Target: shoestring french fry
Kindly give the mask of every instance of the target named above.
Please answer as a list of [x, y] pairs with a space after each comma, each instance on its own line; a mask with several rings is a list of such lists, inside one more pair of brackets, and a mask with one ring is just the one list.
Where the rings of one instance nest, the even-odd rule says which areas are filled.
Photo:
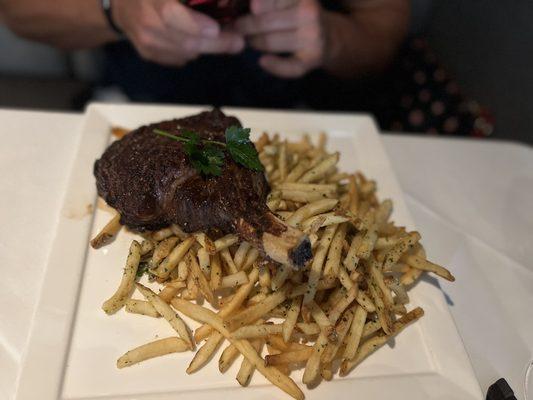
[[162, 279], [166, 279], [181, 260], [186, 255], [188, 251], [195, 241], [194, 237], [190, 237], [185, 240], [177, 245], [163, 261], [154, 269], [150, 270], [151, 273]]
[[295, 227], [299, 227], [299, 224], [304, 220], [314, 216], [318, 214], [324, 213], [330, 211], [340, 202], [336, 199], [323, 199], [316, 201], [312, 202], [302, 207], [292, 214], [286, 221], [287, 224]]
[[220, 283], [219, 287], [222, 288], [232, 288], [248, 283], [248, 276], [245, 271], [240, 271], [236, 272], [231, 275], [227, 275], [223, 277]]
[[144, 256], [152, 252], [154, 248], [154, 242], [150, 240], [146, 239], [142, 241], [141, 246], [141, 256]]
[[220, 252], [221, 259], [222, 259], [225, 266], [228, 274], [235, 274], [239, 272], [237, 267], [230, 252], [228, 248], [223, 248]]
[[177, 225], [176, 224], [172, 224], [170, 228], [173, 234], [178, 237], [182, 241], [188, 238], [190, 235], [191, 234], [187, 233]]
[[401, 260], [408, 264], [410, 266], [416, 269], [435, 273], [437, 275], [451, 282], [455, 281], [455, 277], [445, 268], [441, 266], [431, 262], [419, 256], [406, 254], [401, 257]]
[[211, 258], [209, 254], [206, 250], [205, 248], [200, 248], [197, 253], [198, 263], [202, 271], [206, 276], [210, 275], [211, 263]]
[[214, 242], [204, 233], [199, 232], [201, 233], [196, 233], [193, 235], [197, 241], [205, 250], [209, 255], [212, 255], [216, 253], [216, 248]]
[[186, 342], [191, 350], [194, 346], [191, 337], [189, 328], [178, 314], [173, 311], [172, 308], [150, 289], [140, 284], [136, 284], [137, 288], [141, 293], [151, 304], [163, 318], [165, 318], [172, 327], [185, 342]]
[[290, 289], [290, 285], [286, 285], [285, 287], [270, 295], [262, 302], [244, 310], [225, 321], [226, 327], [231, 331], [257, 320], [283, 302], [287, 297], [287, 293]]
[[133, 293], [136, 275], [140, 260], [140, 245], [137, 241], [133, 241], [131, 244], [126, 264], [120, 284], [113, 296], [104, 302], [102, 308], [108, 315], [113, 314], [122, 308]]
[[152, 240], [156, 241], [157, 242], [161, 241], [173, 235], [174, 234], [172, 229], [170, 227], [168, 228], [164, 228], [158, 231], [152, 233]]
[[400, 282], [403, 286], [408, 287], [414, 284], [419, 278], [422, 274], [424, 270], [414, 268], [410, 268], [405, 272], [403, 273], [400, 279]]
[[263, 324], [261, 325], [254, 325], [244, 326], [231, 333], [231, 336], [235, 339], [248, 339], [253, 338], [266, 337], [270, 335], [278, 334], [282, 333], [282, 324]]
[[208, 281], [202, 270], [199, 265], [196, 256], [191, 252], [189, 252], [189, 262], [191, 266], [190, 272], [197, 286], [204, 297], [209, 303], [213, 304], [215, 301], [215, 297]]
[[338, 277], [340, 282], [347, 290], [351, 289], [354, 285], [355, 284], [343, 265], [342, 264], [338, 264]]
[[238, 350], [233, 344], [229, 344], [226, 348], [221, 355], [219, 359], [219, 370], [221, 373], [225, 373], [231, 366], [236, 359], [237, 359], [240, 354]]
[[335, 166], [339, 160], [339, 153], [334, 153], [321, 161], [314, 167], [310, 170], [305, 173], [302, 177], [298, 179], [298, 182], [305, 183], [310, 183], [319, 181], [320, 179], [324, 177], [330, 168]]
[[261, 302], [264, 301], [267, 295], [265, 293], [261, 292], [259, 292], [248, 299], [247, 305], [253, 305]]
[[234, 258], [234, 262], [236, 266], [239, 270], [243, 267], [247, 254], [251, 247], [251, 244], [247, 242], [241, 242], [235, 254]]
[[212, 256], [211, 264], [210, 283], [211, 288], [215, 291], [219, 289], [221, 284], [223, 274], [222, 270], [222, 266], [220, 258], [218, 254], [216, 254]]
[[399, 238], [393, 237], [382, 237], [377, 239], [374, 248], [377, 250], [388, 250], [394, 246], [397, 242]]
[[350, 360], [354, 358], [360, 342], [362, 336], [365, 323], [367, 317], [367, 313], [365, 309], [359, 305], [358, 305], [355, 310], [353, 319], [349, 330], [346, 339], [346, 347], [343, 355], [343, 359]]
[[154, 250], [151, 258], [149, 262], [149, 268], [153, 269], [157, 268], [161, 262], [161, 261], [165, 259], [176, 245], [179, 240], [180, 239], [174, 236], [164, 239], [157, 244]]
[[313, 260], [310, 268], [307, 291], [304, 293], [303, 304], [307, 304], [313, 300], [317, 289], [317, 284], [322, 274], [323, 265], [328, 251], [336, 231], [337, 227], [335, 224], [326, 228], [322, 237], [320, 240], [318, 247], [314, 254]]
[[298, 297], [293, 299], [292, 301], [285, 320], [282, 326], [282, 335], [285, 342], [289, 342], [294, 328], [296, 324], [299, 315], [302, 302], [302, 298]]
[[308, 160], [300, 160], [293, 168], [289, 173], [285, 181], [285, 182], [290, 183], [295, 182], [307, 171], [310, 166], [310, 164]]
[[374, 304], [368, 295], [364, 292], [360, 290], [357, 295], [356, 300], [368, 313], [371, 313], [376, 311], [375, 305]]
[[173, 353], [188, 351], [189, 347], [186, 342], [179, 338], [175, 337], [171, 337], [158, 340], [138, 347], [127, 352], [117, 360], [117, 367], [120, 368], [128, 367], [137, 363], [153, 358]]
[[352, 239], [349, 249], [343, 261], [344, 265], [348, 271], [354, 271], [359, 261], [359, 256], [358, 258], [357, 253], [362, 243], [364, 237], [363, 232], [358, 232]]
[[337, 185], [333, 184], [318, 184], [296, 183], [292, 183], [289, 182], [285, 183], [281, 183], [275, 187], [279, 190], [292, 190], [306, 192], [313, 192], [332, 196], [336, 195], [338, 190]]
[[160, 317], [160, 315], [157, 311], [148, 301], [133, 299], [128, 299], [125, 304], [125, 308], [126, 312], [148, 316], [156, 318]]
[[336, 225], [351, 220], [347, 217], [342, 215], [338, 215], [333, 212], [328, 213], [320, 214], [304, 220], [300, 225], [301, 229], [307, 232], [315, 232], [319, 229], [331, 225]]
[[258, 264], [259, 278], [259, 283], [262, 288], [266, 289], [270, 289], [272, 281], [271, 278], [270, 270], [267, 264], [263, 263]]
[[359, 246], [356, 253], [357, 258], [365, 260], [369, 258], [374, 248], [377, 237], [377, 225], [376, 221], [370, 225], [370, 226], [363, 237]]
[[340, 224], [333, 237], [330, 244], [327, 256], [325, 263], [323, 274], [325, 276], [338, 276], [339, 272], [339, 268], [343, 244], [346, 235], [347, 225], [345, 224]]
[[416, 244], [421, 238], [419, 232], [411, 232], [402, 238], [386, 253], [384, 262], [382, 268], [384, 270], [391, 269], [392, 265], [396, 264], [402, 255]]
[[186, 286], [184, 282], [177, 282], [175, 283], [171, 283], [167, 284], [159, 294], [160, 298], [167, 303], [169, 303], [172, 298], [175, 297], [180, 290], [185, 288]]
[[287, 157], [287, 142], [285, 141], [279, 146], [278, 159], [278, 168], [280, 175], [280, 181], [284, 181], [287, 177], [288, 162]]
[[313, 318], [320, 328], [321, 332], [326, 339], [334, 340], [335, 338], [334, 325], [323, 310], [312, 300], [305, 306], [310, 310], [310, 311]]
[[369, 289], [370, 293], [375, 305], [376, 309], [377, 316], [383, 330], [386, 334], [390, 334], [393, 328], [392, 325], [391, 312], [390, 308], [386, 306], [383, 292], [381, 291], [374, 278], [371, 278], [369, 284]]
[[238, 237], [235, 235], [228, 235], [216, 240], [214, 243], [216, 251], [218, 252], [235, 244], [238, 242]]
[[375, 259], [372, 258], [367, 261], [367, 269], [369, 273], [372, 278], [372, 282], [376, 282], [375, 283], [383, 295], [383, 299], [384, 305], [388, 308], [392, 307], [394, 301], [392, 296], [391, 289], [385, 284], [383, 275]]
[[306, 361], [311, 355], [313, 350], [312, 347], [308, 347], [308, 348], [304, 350], [300, 350], [281, 352], [280, 354], [272, 355], [267, 355], [265, 358], [265, 364], [270, 366], [274, 366], [286, 364], [300, 363]]
[[353, 319], [354, 315], [354, 311], [351, 307], [342, 314], [342, 318], [340, 318], [340, 321], [335, 328], [337, 339], [334, 343], [330, 342], [322, 354], [322, 362], [327, 363], [332, 362], [337, 352], [343, 343], [344, 339], [347, 334]]
[[320, 327], [318, 324], [314, 323], [309, 323], [299, 322], [296, 324], [296, 328], [305, 334], [309, 336], [315, 335], [320, 333]]
[[187, 375], [195, 372], [202, 368], [209, 360], [218, 347], [223, 341], [224, 338], [222, 334], [216, 331], [209, 336], [209, 337], [202, 347], [198, 350], [190, 363], [186, 371]]
[[340, 376], [345, 376], [352, 368], [356, 366], [372, 353], [382, 346], [392, 338], [397, 335], [410, 324], [422, 317], [424, 313], [421, 308], [415, 308], [415, 309], [403, 316], [397, 321], [394, 324], [394, 329], [390, 335], [382, 334], [374, 337], [361, 344], [361, 345], [355, 356], [352, 360], [346, 360], [342, 363], [340, 371]]
[[[254, 364], [245, 357], [242, 362], [238, 373], [236, 379], [240, 385], [244, 387], [248, 385], [255, 368]], [[262, 347], [264, 342], [260, 339], [255, 339], [250, 341], [250, 343], [254, 349], [258, 353], [256, 354], [261, 354]]]
[[95, 249], [98, 249], [107, 245], [111, 243], [119, 232], [123, 226], [120, 223], [120, 214], [116, 214], [104, 227], [90, 242], [91, 246]]
[[282, 200], [290, 201], [295, 202], [302, 203], [306, 203], [312, 201], [316, 201], [320, 200], [324, 198], [330, 198], [335, 195], [324, 194], [317, 192], [308, 191], [290, 190], [286, 189], [281, 191], [281, 195], [280, 196]]
[[276, 273], [272, 279], [271, 280], [271, 288], [274, 292], [275, 291], [282, 287], [291, 272], [291, 268], [289, 266], [281, 265], [280, 264], [277, 269]]
[[296, 342], [285, 342], [280, 335], [272, 335], [267, 338], [267, 344], [268, 344], [281, 351], [294, 351], [306, 349], [310, 347]]
[[246, 258], [244, 262], [244, 264], [241, 269], [245, 271], [248, 271], [253, 264], [258, 260], [259, 256], [259, 252], [256, 248], [251, 248], [248, 252]]
[[[248, 275], [248, 283], [245, 284], [239, 287], [235, 294], [221, 309], [218, 313], [218, 317], [225, 318], [230, 315], [240, 307], [245, 301], [248, 297], [252, 290], [258, 278], [259, 271], [255, 269]], [[207, 325], [203, 325], [196, 330], [194, 336], [196, 343], [206, 338], [213, 329]]]
[[349, 305], [355, 300], [359, 291], [359, 287], [354, 285], [351, 289], [347, 291], [343, 288], [342, 292], [343, 294], [340, 300], [336, 302], [333, 306], [329, 311], [328, 317], [332, 324], [336, 323], [335, 322]]

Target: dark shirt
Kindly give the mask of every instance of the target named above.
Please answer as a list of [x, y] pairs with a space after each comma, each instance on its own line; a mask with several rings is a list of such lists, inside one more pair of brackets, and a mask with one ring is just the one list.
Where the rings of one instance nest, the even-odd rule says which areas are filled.
[[[300, 79], [281, 79], [267, 73], [259, 67], [258, 60], [261, 54], [251, 49], [246, 49], [243, 53], [232, 56], [204, 56], [180, 68], [166, 67], [141, 59], [131, 44], [126, 41], [105, 46], [105, 85], [119, 85], [132, 101], [192, 104], [200, 104], [287, 108], [302, 106], [325, 109], [347, 109], [362, 108], [357, 105], [361, 91], [357, 83], [340, 81], [319, 70], [315, 71]], [[323, 1], [323, 6], [331, 10], [342, 12], [338, 1]]]

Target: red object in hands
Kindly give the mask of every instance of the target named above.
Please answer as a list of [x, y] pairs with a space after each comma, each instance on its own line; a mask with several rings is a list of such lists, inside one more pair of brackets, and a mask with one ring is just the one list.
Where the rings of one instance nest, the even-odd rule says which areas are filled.
[[182, 3], [198, 11], [206, 14], [223, 23], [227, 23], [241, 15], [245, 14], [249, 12], [249, 0], [182, 0]]

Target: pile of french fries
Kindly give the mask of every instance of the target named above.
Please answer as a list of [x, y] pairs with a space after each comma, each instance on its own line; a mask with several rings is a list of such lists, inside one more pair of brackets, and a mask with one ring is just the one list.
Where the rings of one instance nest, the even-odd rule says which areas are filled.
[[[264, 134], [256, 143], [272, 191], [268, 199], [268, 207], [288, 224], [308, 233], [315, 255], [307, 269], [297, 271], [262, 258], [257, 250], [233, 234], [214, 240], [204, 233], [187, 234], [177, 226], [146, 234], [142, 242], [132, 241], [121, 283], [115, 294], [102, 305], [105, 313], [112, 314], [123, 308], [130, 313], [166, 319], [178, 335], [146, 344], [129, 351], [118, 359], [117, 366], [123, 368], [148, 359], [175, 352], [196, 351], [186, 371], [190, 375], [205, 366], [220, 346], [225, 346], [217, 364], [223, 374], [242, 355], [237, 381], [243, 386], [248, 385], [255, 369], [295, 399], [304, 399], [303, 392], [290, 377], [292, 370], [304, 367], [303, 383], [309, 385], [320, 379], [331, 380], [336, 371], [343, 377], [381, 346], [423, 315], [421, 307], [408, 311], [408, 290], [426, 270], [453, 282], [454, 278], [448, 270], [427, 260], [418, 232], [409, 232], [391, 222], [392, 204], [391, 200], [377, 201], [376, 183], [360, 173], [348, 174], [337, 171], [339, 155], [326, 152], [326, 136], [322, 135], [317, 146], [306, 136], [299, 142], [292, 143]], [[120, 230], [119, 217], [114, 217], [92, 242], [94, 248], [107, 244]], [[146, 270], [151, 281], [161, 285], [157, 292], [138, 282], [139, 270]], [[181, 317], [186, 316], [200, 323], [193, 331]], [[143, 299], [131, 298], [136, 288]], [[197, 305], [202, 298], [209, 306]]]

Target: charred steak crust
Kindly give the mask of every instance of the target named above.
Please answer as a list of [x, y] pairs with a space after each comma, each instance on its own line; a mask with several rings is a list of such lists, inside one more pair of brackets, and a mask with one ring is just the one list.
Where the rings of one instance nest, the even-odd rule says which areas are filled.
[[[262, 231], [271, 229], [262, 222], [267, 211], [266, 199], [270, 189], [263, 173], [249, 170], [237, 164], [227, 155], [221, 176], [217, 177], [200, 175], [190, 164], [180, 142], [154, 134], [153, 129], [161, 129], [177, 135], [186, 130], [194, 131], [204, 138], [224, 141], [225, 130], [232, 125], [242, 126], [238, 119], [224, 115], [219, 109], [189, 117], [143, 126], [110, 145], [100, 159], [95, 162], [94, 171], [99, 195], [121, 214], [121, 223], [136, 231], [156, 230], [176, 223], [187, 232], [218, 230], [223, 233], [236, 232], [236, 220], [242, 216], [256, 229]], [[276, 224], [271, 230], [280, 230]]]

